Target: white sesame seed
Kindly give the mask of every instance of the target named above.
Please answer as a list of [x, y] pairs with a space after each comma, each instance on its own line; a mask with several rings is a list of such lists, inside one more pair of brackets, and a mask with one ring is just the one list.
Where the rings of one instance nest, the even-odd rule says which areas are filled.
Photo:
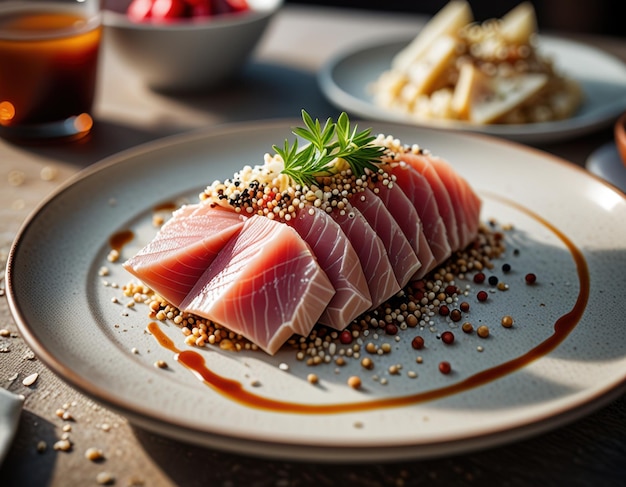
[[30, 386], [34, 384], [38, 378], [38, 373], [33, 373], [23, 379], [22, 384], [25, 386]]

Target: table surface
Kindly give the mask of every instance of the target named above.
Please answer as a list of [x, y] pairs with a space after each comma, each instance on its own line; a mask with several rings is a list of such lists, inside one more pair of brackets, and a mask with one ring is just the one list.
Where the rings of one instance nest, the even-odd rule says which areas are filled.
[[[0, 386], [26, 397], [16, 438], [0, 470], [0, 485], [97, 486], [96, 476], [105, 471], [115, 477], [115, 485], [166, 486], [170, 485], [271, 486], [347, 485], [372, 486], [405, 486], [427, 482], [433, 485], [560, 485], [622, 485], [626, 480], [626, 395], [586, 417], [553, 431], [516, 443], [453, 457], [375, 464], [325, 465], [253, 458], [187, 445], [135, 428], [120, 416], [100, 406], [65, 384], [30, 353], [10, 314], [5, 296], [0, 298], [0, 328], [10, 330], [10, 337], [0, 337], [4, 354], [0, 352]], [[75, 173], [108, 155], [168, 135], [218, 124], [272, 118], [295, 118], [303, 106], [317, 117], [335, 116], [338, 111], [325, 100], [317, 85], [316, 71], [336, 50], [389, 32], [414, 35], [426, 19], [416, 16], [297, 6], [287, 6], [276, 16], [242, 76], [227, 87], [206, 95], [166, 96], [148, 90], [116, 57], [105, 39], [95, 114], [96, 126], [91, 136], [82, 142], [65, 145], [22, 147], [0, 141], [0, 268], [4, 268], [10, 245], [23, 220], [46, 195]], [[603, 130], [575, 140], [539, 147], [582, 167], [592, 151], [613, 138], [609, 127]], [[626, 61], [626, 39], [568, 35], [602, 49]], [[69, 434], [74, 446], [70, 452], [53, 451], [52, 445], [63, 435], [63, 422], [55, 412], [66, 405], [74, 416]], [[95, 445], [105, 452], [105, 461], [91, 462], [85, 458], [84, 451]], [[35, 386], [25, 387], [21, 380], [35, 371], [40, 374]], [[23, 177], [21, 185], [9, 184], [9, 174], [17, 169]], [[48, 446], [45, 452], [38, 452], [37, 445], [43, 441]], [[3, 271], [0, 277], [2, 296], [5, 284]]]

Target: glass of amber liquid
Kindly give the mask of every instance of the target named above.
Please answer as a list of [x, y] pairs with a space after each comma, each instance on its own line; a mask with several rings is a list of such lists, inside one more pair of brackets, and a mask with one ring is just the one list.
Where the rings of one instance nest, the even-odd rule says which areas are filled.
[[81, 138], [89, 133], [93, 124], [91, 112], [95, 96], [98, 56], [102, 33], [100, 0], [0, 0], [0, 136], [12, 140], [71, 139]]

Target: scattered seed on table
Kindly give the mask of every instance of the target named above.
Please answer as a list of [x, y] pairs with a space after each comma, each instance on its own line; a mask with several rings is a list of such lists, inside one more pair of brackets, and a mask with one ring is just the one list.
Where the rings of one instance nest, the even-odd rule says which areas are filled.
[[502, 316], [501, 322], [502, 326], [506, 328], [511, 328], [513, 325], [513, 321], [514, 321], [512, 317], [508, 315], [507, 315], [503, 317]]
[[85, 458], [86, 458], [91, 461], [97, 461], [103, 459], [104, 457], [103, 451], [99, 449], [94, 447], [89, 447], [85, 452]]
[[308, 374], [307, 379], [308, 382], [312, 384], [317, 384], [319, 381], [319, 379], [317, 375], [312, 373], [310, 374]]
[[536, 281], [536, 275], [533, 273], [529, 273], [525, 275], [525, 282], [528, 284], [534, 284]]
[[477, 293], [477, 297], [478, 301], [484, 302], [485, 301], [488, 299], [488, 294], [486, 291], [482, 290]]
[[25, 378], [24, 378], [22, 382], [24, 386], [30, 386], [34, 384], [38, 378], [38, 373], [35, 373], [31, 374]]
[[61, 439], [54, 444], [53, 447], [55, 451], [68, 451], [70, 450], [72, 445], [69, 439]]
[[115, 478], [111, 473], [107, 472], [101, 472], [96, 476], [96, 480], [98, 484], [103, 485], [108, 485], [114, 483], [115, 479]]
[[494, 285], [494, 286], [498, 284], [499, 280], [497, 276], [496, 276], [493, 275], [488, 278], [488, 282], [490, 285]]

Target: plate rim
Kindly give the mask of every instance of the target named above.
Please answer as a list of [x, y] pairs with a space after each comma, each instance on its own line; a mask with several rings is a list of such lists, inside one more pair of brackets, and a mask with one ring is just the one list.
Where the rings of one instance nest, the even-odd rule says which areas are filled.
[[[589, 118], [575, 116], [564, 120], [534, 124], [486, 125], [478, 125], [456, 121], [435, 120], [425, 121], [418, 121], [406, 115], [385, 110], [348, 92], [336, 82], [334, 72], [340, 65], [356, 56], [373, 50], [399, 45], [407, 45], [415, 36], [397, 35], [393, 37], [386, 37], [367, 42], [357, 42], [337, 52], [323, 63], [317, 74], [318, 85], [326, 98], [336, 107], [364, 118], [383, 122], [401, 124], [423, 128], [433, 128], [446, 131], [475, 133], [505, 138], [512, 141], [531, 144], [563, 141], [607, 127], [626, 109], [626, 88], [623, 96], [614, 103], [603, 106], [601, 112]], [[553, 35], [538, 34], [540, 50], [546, 43], [554, 45], [563, 44], [592, 52], [622, 68], [626, 75], [626, 63], [611, 53], [579, 41]]]
[[[382, 447], [388, 455], [370, 445], [362, 448], [328, 443], [315, 445], [299, 441], [286, 443], [269, 441], [249, 436], [239, 437], [203, 430], [191, 431], [184, 425], [171, 420], [164, 425], [182, 431], [181, 435], [169, 430], [168, 436], [234, 452], [275, 458], [279, 454], [289, 453], [292, 459], [323, 461], [361, 461], [393, 459], [426, 458], [492, 446], [506, 442], [522, 439], [570, 422], [607, 404], [626, 390], [626, 372], [623, 377], [615, 378], [601, 390], [574, 405], [535, 417], [532, 421], [520, 420], [505, 431], [497, 429], [473, 436], [423, 443], [414, 439], [400, 445], [398, 441]], [[100, 387], [90, 383], [57, 359], [33, 333], [18, 303], [13, 286], [13, 264], [24, 234], [35, 221], [40, 212], [65, 192], [83, 179], [92, 177], [111, 166], [122, 165], [130, 159], [166, 148], [227, 134], [252, 130], [286, 129], [298, 123], [295, 118], [230, 123], [168, 136], [133, 147], [107, 157], [75, 174], [40, 202], [24, 221], [18, 232], [9, 252], [6, 269], [6, 293], [10, 310], [24, 339], [46, 366], [78, 390], [126, 417], [135, 419], [133, 423], [163, 434], [164, 418], [151, 416], [146, 419], [142, 412], [132, 409], [124, 398], [108, 398], [103, 395]], [[543, 158], [586, 175], [614, 191], [614, 187], [577, 166], [559, 157], [534, 148], [482, 134], [459, 133], [459, 137], [484, 139], [485, 143], [508, 146], [518, 150], [528, 151]], [[391, 122], [381, 122], [390, 127], [403, 125]], [[271, 451], [256, 447], [268, 445], [272, 447]], [[425, 132], [436, 132], [431, 129], [419, 129]]]

